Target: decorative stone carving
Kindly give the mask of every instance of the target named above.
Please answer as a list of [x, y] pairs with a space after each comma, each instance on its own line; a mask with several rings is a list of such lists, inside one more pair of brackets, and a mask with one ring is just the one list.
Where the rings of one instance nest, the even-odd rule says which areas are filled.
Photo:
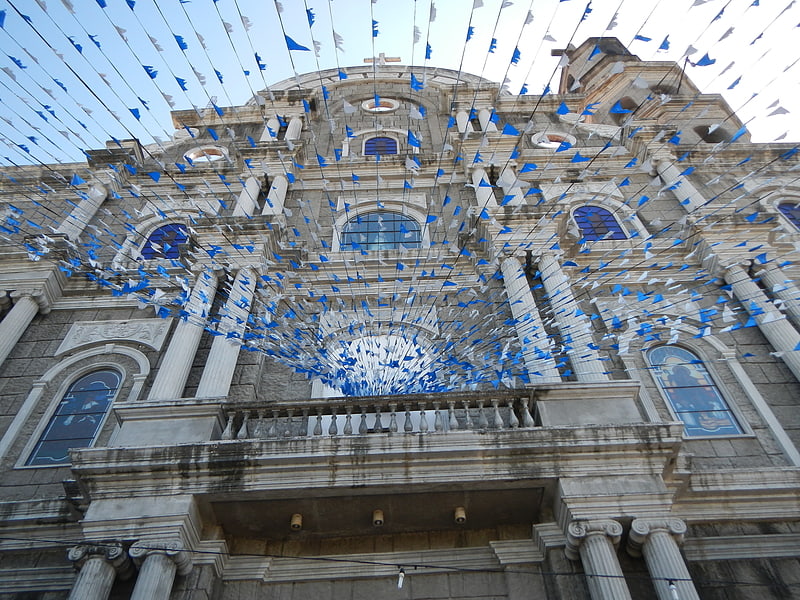
[[130, 563], [128, 556], [120, 543], [112, 542], [105, 544], [83, 544], [71, 547], [67, 551], [67, 559], [72, 562], [79, 570], [91, 556], [96, 556], [102, 557], [114, 566], [119, 575], [131, 575]]
[[183, 545], [178, 539], [174, 540], [159, 541], [151, 540], [139, 540], [130, 547], [129, 554], [137, 566], [141, 567], [143, 563], [149, 555], [156, 554], [164, 555], [172, 560], [175, 564], [179, 575], [186, 575], [192, 570], [192, 562], [190, 553], [184, 549]]
[[631, 556], [638, 557], [642, 555], [642, 547], [650, 533], [659, 530], [664, 531], [672, 535], [676, 543], [680, 544], [683, 543], [684, 535], [687, 530], [687, 526], [682, 520], [675, 518], [665, 518], [661, 519], [635, 519], [632, 523], [627, 546], [627, 551]]
[[121, 544], [112, 542], [104, 544], [82, 544], [68, 549], [67, 558], [74, 563], [79, 572], [71, 591], [69, 600], [107, 600], [116, 577], [126, 579], [130, 577], [133, 572], [132, 565]]
[[56, 353], [58, 355], [78, 347], [89, 344], [108, 341], [129, 341], [143, 344], [157, 350], [161, 349], [169, 329], [171, 319], [137, 319], [135, 320], [92, 321], [78, 321], [73, 324]]
[[618, 545], [623, 531], [622, 525], [618, 522], [613, 520], [587, 520], [585, 521], [574, 521], [569, 524], [567, 531], [567, 543], [565, 551], [568, 558], [572, 560], [578, 560], [580, 557], [578, 550], [587, 537], [593, 534], [601, 534], [606, 536], [614, 546]]

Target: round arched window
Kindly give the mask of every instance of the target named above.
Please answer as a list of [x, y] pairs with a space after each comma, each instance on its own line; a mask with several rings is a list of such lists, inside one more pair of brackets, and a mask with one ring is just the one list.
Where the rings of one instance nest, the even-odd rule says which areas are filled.
[[214, 162], [228, 158], [228, 153], [226, 148], [220, 146], [213, 145], [209, 146], [204, 146], [195, 148], [185, 153], [184, 158], [191, 163], [209, 163]]
[[376, 97], [363, 101], [361, 105], [362, 109], [371, 113], [386, 113], [399, 109], [400, 103], [396, 100], [388, 98]]
[[419, 248], [421, 244], [421, 229], [419, 224], [413, 219], [402, 214], [388, 211], [376, 211], [356, 216], [347, 221], [343, 228], [340, 245], [342, 250], [390, 250], [402, 248]]

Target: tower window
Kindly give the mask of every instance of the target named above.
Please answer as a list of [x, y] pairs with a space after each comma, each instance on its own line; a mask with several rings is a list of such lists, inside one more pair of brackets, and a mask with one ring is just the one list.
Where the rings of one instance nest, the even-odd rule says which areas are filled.
[[595, 206], [581, 206], [574, 211], [573, 217], [581, 232], [582, 237], [582, 241], [595, 241], [603, 239], [626, 239], [627, 236], [618, 222], [610, 211], [604, 208]]
[[179, 246], [186, 243], [188, 239], [188, 233], [184, 225], [175, 223], [171, 223], [158, 228], [152, 232], [141, 251], [142, 258], [147, 260], [159, 258], [177, 259], [180, 255]]
[[419, 248], [421, 244], [421, 229], [419, 224], [413, 219], [398, 213], [387, 211], [377, 211], [356, 216], [347, 221], [342, 231], [341, 244], [341, 249], [386, 250], [402, 248]]
[[686, 436], [717, 436], [743, 434], [742, 429], [714, 381], [701, 360], [688, 350], [675, 346], [659, 346], [648, 351], [648, 360], [653, 369], [655, 378], [667, 398], [674, 413], [684, 424]]
[[88, 447], [93, 443], [105, 418], [108, 409], [120, 386], [121, 378], [116, 370], [105, 369], [92, 372], [80, 378], [71, 385], [64, 395], [26, 463], [29, 467], [69, 463], [69, 449]]
[[388, 137], [373, 137], [366, 140], [364, 146], [364, 155], [394, 155], [398, 153], [397, 141], [395, 139]]
[[799, 231], [800, 229], [800, 203], [792, 202], [785, 202], [778, 205], [778, 208], [782, 215], [786, 217]]

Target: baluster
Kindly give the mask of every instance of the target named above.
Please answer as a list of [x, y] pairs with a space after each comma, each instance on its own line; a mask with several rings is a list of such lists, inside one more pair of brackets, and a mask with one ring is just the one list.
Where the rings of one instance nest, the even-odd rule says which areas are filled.
[[359, 427], [358, 431], [360, 435], [365, 435], [368, 431], [367, 422], [366, 407], [362, 406], [361, 409], [361, 415]]
[[328, 433], [330, 436], [334, 436], [338, 434], [338, 428], [336, 411], [333, 407], [331, 417], [331, 422], [328, 429]]
[[488, 429], [488, 420], [485, 413], [484, 408], [484, 401], [479, 399], [478, 404], [478, 416], [479, 414], [478, 423], [478, 427], [481, 429]]
[[393, 433], [398, 431], [398, 427], [396, 417], [396, 411], [397, 403], [392, 403], [389, 405], [390, 409], [390, 420], [389, 431]]
[[440, 403], [434, 402], [433, 404], [435, 417], [434, 422], [434, 430], [438, 432], [442, 431], [444, 429], [443, 422], [440, 411]]
[[237, 431], [236, 439], [242, 440], [248, 438], [248, 429], [249, 411], [245, 411], [242, 424], [238, 432]]
[[293, 415], [294, 409], [288, 407], [287, 412], [288, 418], [286, 423], [286, 427], [284, 430], [284, 437], [291, 437], [293, 434]]
[[279, 410], [272, 410], [272, 415], [267, 433], [268, 438], [273, 438], [278, 437], [278, 428]]
[[419, 430], [422, 434], [429, 430], [428, 422], [427, 421], [425, 407], [426, 409], [426, 403], [419, 403], [420, 413]]
[[379, 433], [383, 431], [383, 426], [381, 420], [381, 407], [376, 405], [375, 409], [376, 413], [375, 414], [375, 419], [373, 427], [373, 432]]
[[262, 439], [264, 432], [264, 419], [265, 411], [262, 409], [257, 411], [257, 421], [253, 433], [253, 437], [256, 439]]
[[474, 428], [473, 422], [471, 418], [470, 409], [468, 400], [463, 400], [463, 404], [465, 411], [465, 418], [466, 416], [465, 425], [465, 429], [470, 430]]
[[522, 407], [523, 425], [526, 428], [530, 428], [534, 427], [534, 420], [530, 412], [527, 398], [521, 398]]
[[307, 407], [302, 410], [302, 420], [301, 425], [298, 429], [298, 435], [302, 437], [307, 436], [308, 430], [308, 423], [309, 411]]
[[344, 429], [343, 431], [344, 435], [352, 435], [353, 431], [352, 424], [352, 406], [347, 405], [346, 408], [346, 415], [345, 420], [346, 418]]
[[221, 440], [229, 440], [233, 439], [233, 429], [235, 414], [234, 410], [228, 413], [228, 419], [224, 430], [221, 435]]
[[499, 409], [499, 400], [494, 399], [490, 401], [494, 409], [493, 414], [493, 427], [499, 429], [503, 429], [504, 423], [501, 415]]
[[509, 399], [507, 402], [509, 410], [509, 427], [514, 429], [519, 427], [519, 420], [515, 412], [514, 407], [514, 399]]
[[409, 405], [404, 405], [405, 409], [405, 413], [404, 432], [408, 433], [413, 431], [413, 426], [411, 418]]
[[317, 410], [316, 421], [313, 433], [314, 436], [322, 436], [322, 422], [323, 418], [322, 413], [322, 408], [318, 406]]
[[449, 423], [449, 430], [458, 430], [459, 426], [455, 411], [455, 401], [448, 401]]

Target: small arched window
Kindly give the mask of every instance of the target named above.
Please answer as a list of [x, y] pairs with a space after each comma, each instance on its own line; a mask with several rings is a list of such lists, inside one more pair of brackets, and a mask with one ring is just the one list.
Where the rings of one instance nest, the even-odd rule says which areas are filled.
[[573, 214], [574, 219], [580, 230], [583, 241], [594, 241], [604, 239], [625, 239], [628, 237], [612, 213], [606, 209], [601, 207], [588, 205], [577, 208]]
[[25, 464], [31, 466], [42, 466], [69, 463], [69, 449], [89, 447], [94, 441], [104, 420], [112, 401], [120, 387], [121, 377], [116, 370], [104, 369], [91, 372], [72, 383], [65, 393]]
[[778, 205], [778, 209], [781, 213], [784, 216], [800, 231], [800, 202], [784, 202]]
[[398, 147], [397, 142], [394, 138], [378, 136], [367, 139], [364, 144], [364, 155], [396, 155], [398, 152]]
[[186, 243], [188, 239], [188, 231], [184, 225], [177, 223], [169, 223], [153, 231], [141, 251], [141, 257], [147, 260], [158, 258], [178, 259], [180, 255], [179, 246]]
[[388, 211], [377, 211], [359, 215], [348, 220], [343, 227], [340, 246], [344, 250], [355, 249], [372, 250], [386, 250], [404, 248], [419, 248], [421, 244], [421, 229], [419, 224], [413, 219], [402, 214]]
[[650, 350], [647, 355], [649, 363], [653, 370], [655, 378], [670, 404], [672, 411], [684, 424], [686, 436], [717, 436], [742, 434], [743, 431], [716, 384], [700, 359], [688, 350], [675, 346], [659, 346]]

